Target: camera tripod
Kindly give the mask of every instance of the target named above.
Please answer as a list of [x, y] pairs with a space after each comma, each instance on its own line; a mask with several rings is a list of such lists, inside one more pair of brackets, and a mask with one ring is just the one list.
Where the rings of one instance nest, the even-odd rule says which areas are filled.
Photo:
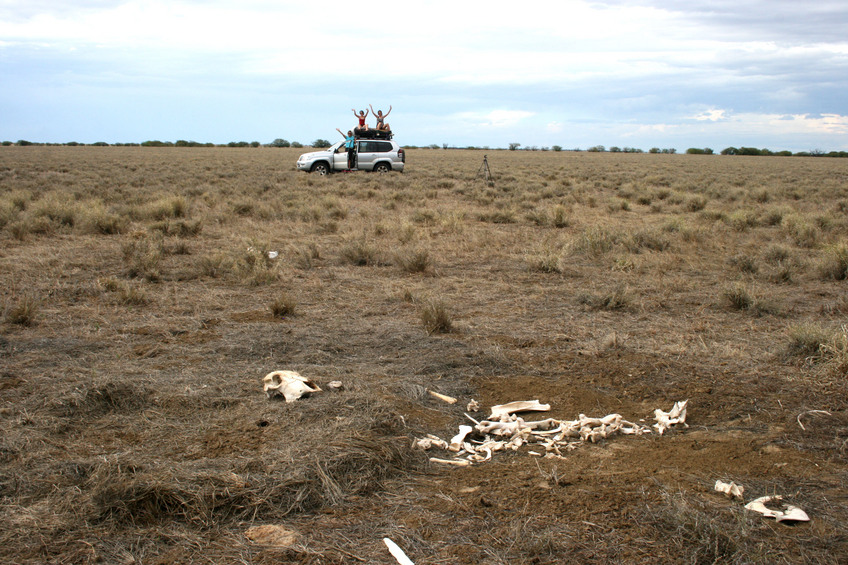
[[493, 187], [493, 181], [491, 180], [491, 176], [488, 162], [487, 155], [484, 155], [482, 164], [475, 177], [475, 180], [483, 175], [487, 184]]

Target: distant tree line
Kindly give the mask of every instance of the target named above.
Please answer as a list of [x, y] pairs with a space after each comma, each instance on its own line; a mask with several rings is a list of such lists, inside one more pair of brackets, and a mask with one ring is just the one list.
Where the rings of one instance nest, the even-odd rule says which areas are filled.
[[[179, 140], [175, 142], [155, 140], [150, 140], [139, 143], [132, 142], [124, 143], [109, 143], [100, 141], [88, 144], [74, 141], [62, 143], [53, 143], [35, 142], [24, 140], [18, 140], [17, 142], [7, 141], [0, 142], [1, 146], [118, 146], [166, 147], [248, 147], [257, 148], [262, 146], [271, 147], [288, 147], [301, 148], [305, 146], [297, 141], [290, 142], [279, 138], [267, 144], [263, 144], [258, 141], [232, 141], [225, 144], [204, 143], [195, 141]], [[313, 147], [328, 147], [332, 144], [328, 141], [319, 139], [313, 142]]]
[[[179, 140], [175, 142], [154, 140], [150, 140], [139, 143], [109, 143], [101, 141], [87, 144], [74, 141], [62, 143], [46, 143], [23, 140], [0, 142], [2, 146], [112, 146], [175, 147], [235, 147], [239, 148], [250, 147], [255, 148], [262, 147], [301, 148], [305, 146], [297, 141], [290, 142], [280, 137], [264, 145], [257, 141], [234, 141], [224, 144], [203, 143], [194, 141]], [[834, 151], [826, 152], [819, 149], [794, 153], [788, 150], [778, 151], [748, 147], [728, 147], [720, 151], [720, 155], [834, 157], [841, 158], [848, 157], [848, 151]], [[635, 153], [644, 153], [642, 149], [630, 147], [622, 147], [613, 146], [608, 149], [601, 144], [584, 149], [588, 152]], [[564, 151], [563, 147], [557, 144], [550, 147], [524, 146], [516, 141], [508, 144], [509, 151]], [[712, 148], [687, 148], [686, 154], [715, 155]], [[648, 152], [654, 154], [677, 154], [677, 149], [652, 147]], [[328, 140], [318, 138], [309, 145], [314, 148], [327, 148], [333, 144]], [[438, 149], [456, 148], [444, 142], [442, 145], [432, 144], [423, 148]], [[470, 149], [497, 150], [502, 148], [467, 146], [459, 149]], [[574, 148], [566, 151], [580, 152], [585, 150], [578, 148]], [[404, 148], [419, 148], [413, 145], [405, 145]]]

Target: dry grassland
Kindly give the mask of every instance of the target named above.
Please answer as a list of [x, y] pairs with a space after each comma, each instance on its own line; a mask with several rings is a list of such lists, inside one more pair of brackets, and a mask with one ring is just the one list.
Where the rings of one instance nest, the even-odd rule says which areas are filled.
[[[661, 563], [844, 563], [848, 552], [848, 161], [843, 159], [489, 151], [493, 186], [476, 178], [484, 152], [409, 149], [405, 174], [312, 176], [294, 171], [297, 149], [6, 147], [0, 149], [0, 561], [10, 563], [392, 563], [380, 538], [391, 537], [419, 564]], [[657, 437], [621, 437], [579, 447], [560, 460], [535, 458], [523, 449], [471, 468], [443, 468], [410, 445], [425, 433], [451, 438], [471, 397], [484, 405], [539, 398], [560, 420], [614, 412], [650, 422], [654, 410], [689, 398], [689, 428]], [[812, 521], [792, 527], [763, 519], [711, 491], [716, 478], [744, 484], [747, 498], [779, 493], [807, 511]], [[322, 384], [339, 379], [346, 388], [289, 404], [265, 399], [260, 378], [274, 369], [294, 369]], [[288, 548], [257, 544], [244, 537], [248, 527], [278, 524], [298, 534]], [[461, 399], [450, 406], [425, 393], [427, 388]]]

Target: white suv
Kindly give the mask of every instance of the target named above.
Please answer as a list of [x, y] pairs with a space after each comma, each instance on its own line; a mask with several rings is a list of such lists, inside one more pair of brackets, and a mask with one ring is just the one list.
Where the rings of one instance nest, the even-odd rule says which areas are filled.
[[[391, 171], [403, 172], [405, 160], [405, 151], [394, 140], [374, 139], [356, 139], [356, 161], [355, 170], [362, 170], [379, 172], [383, 173]], [[336, 171], [342, 171], [347, 169], [348, 163], [345, 141], [340, 141], [325, 150], [302, 154], [299, 158], [296, 165], [298, 170], [317, 173], [323, 175]]]

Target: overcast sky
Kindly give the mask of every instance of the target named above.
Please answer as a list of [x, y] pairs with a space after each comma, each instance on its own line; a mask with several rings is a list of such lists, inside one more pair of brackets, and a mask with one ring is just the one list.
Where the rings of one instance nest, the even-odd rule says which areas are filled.
[[504, 147], [513, 141], [527, 146], [668, 148], [750, 146], [775, 150], [848, 150], [848, 1], [742, 0], [513, 1], [323, 2], [304, 0], [0, 0], [0, 140], [89, 143], [193, 140], [203, 142], [295, 140], [307, 144], [316, 139], [341, 139], [335, 128], [349, 129], [356, 123], [351, 109], [393, 109], [388, 119], [400, 144]]

